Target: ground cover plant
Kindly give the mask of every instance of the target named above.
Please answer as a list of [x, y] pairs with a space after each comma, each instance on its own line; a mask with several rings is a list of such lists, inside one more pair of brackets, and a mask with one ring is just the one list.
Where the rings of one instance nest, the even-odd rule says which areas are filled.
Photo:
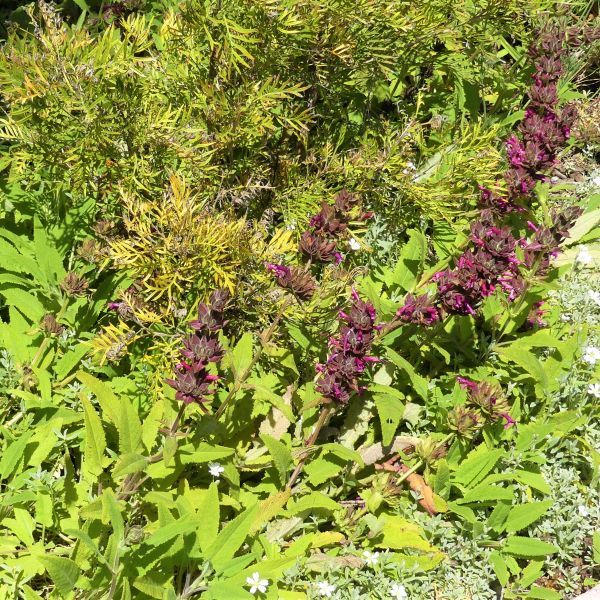
[[600, 32], [595, 3], [510, 0], [500, 2], [284, 0], [40, 1], [7, 4], [0, 36], [0, 259], [0, 591], [3, 598], [159, 599], [444, 598], [572, 598], [600, 581], [599, 407], [600, 323], [600, 185], [597, 80]]

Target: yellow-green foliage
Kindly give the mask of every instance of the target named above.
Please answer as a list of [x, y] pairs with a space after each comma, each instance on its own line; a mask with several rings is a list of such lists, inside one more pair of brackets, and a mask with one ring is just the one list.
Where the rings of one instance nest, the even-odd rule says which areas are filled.
[[[2, 164], [10, 168], [10, 179], [33, 191], [49, 210], [93, 196], [105, 212], [117, 211], [123, 192], [155, 198], [167, 185], [170, 172], [186, 180], [201, 203], [256, 218], [280, 212], [287, 221], [302, 223], [321, 200], [344, 186], [361, 191], [367, 200], [385, 204], [396, 202], [407, 178], [401, 176], [406, 161], [429, 151], [404, 136], [437, 115], [450, 121], [443, 143], [448, 144], [454, 130], [466, 118], [476, 119], [482, 101], [496, 109], [509, 106], [520, 83], [520, 72], [505, 61], [508, 30], [514, 41], [528, 37], [526, 25], [543, 7], [542, 0], [472, 1], [359, 0], [355, 2], [310, 0], [299, 3], [294, 0], [184, 0], [153, 16], [134, 14], [98, 32], [85, 23], [68, 25], [43, 1], [35, 14], [31, 32], [14, 31], [0, 53], [0, 84], [8, 112], [0, 124], [0, 138], [9, 144], [9, 153]], [[400, 194], [431, 218], [456, 207], [456, 193], [446, 171], [430, 189]], [[454, 159], [476, 172], [479, 155], [468, 152], [461, 158], [457, 146]], [[430, 147], [438, 132], [425, 128], [424, 135]], [[489, 157], [483, 157], [483, 173], [490, 171]], [[399, 225], [412, 215], [405, 211]]]
[[249, 243], [251, 234], [244, 219], [228, 219], [226, 215], [208, 210], [191, 195], [181, 180], [172, 176], [170, 190], [165, 195], [154, 200], [147, 200], [130, 194], [123, 197], [124, 216], [123, 220], [124, 234], [118, 238], [109, 240], [109, 256], [115, 266], [127, 268], [133, 277], [146, 291], [146, 300], [162, 302], [170, 311], [179, 308], [179, 299], [193, 287], [202, 299], [216, 287], [226, 288], [233, 293], [238, 279], [253, 254]]
[[140, 195], [123, 193], [122, 232], [107, 239], [106, 258], [111, 267], [126, 270], [143, 302], [140, 306], [125, 294], [124, 298], [139, 322], [150, 323], [163, 319], [176, 321], [187, 314], [195, 301], [207, 299], [212, 290], [225, 287], [235, 296], [240, 281], [267, 281], [263, 262], [281, 259], [295, 250], [295, 244], [290, 231], [278, 229], [268, 241], [257, 227], [243, 218], [236, 218], [224, 212], [218, 212], [198, 200], [180, 178], [172, 175], [168, 189], [164, 194], [149, 200]]

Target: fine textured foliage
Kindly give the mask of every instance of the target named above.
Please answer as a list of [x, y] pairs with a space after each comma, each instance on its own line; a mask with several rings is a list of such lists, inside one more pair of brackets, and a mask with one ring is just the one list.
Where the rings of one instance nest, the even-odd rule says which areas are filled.
[[0, 343], [0, 597], [19, 599], [267, 599], [337, 598], [557, 599], [581, 592], [600, 580], [600, 533], [597, 529], [600, 290], [597, 286], [600, 230], [593, 100], [589, 94], [599, 30], [586, 2], [569, 7], [539, 0], [480, 2], [207, 0], [39, 2], [13, 10], [0, 51]]

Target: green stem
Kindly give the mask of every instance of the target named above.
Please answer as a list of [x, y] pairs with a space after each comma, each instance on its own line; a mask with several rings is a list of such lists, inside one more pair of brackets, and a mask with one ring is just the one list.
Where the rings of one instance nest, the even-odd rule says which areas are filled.
[[[312, 433], [305, 443], [305, 450], [312, 448], [315, 444], [321, 430], [331, 414], [332, 414], [335, 408], [330, 405], [326, 405], [322, 409], [316, 424]], [[285, 489], [291, 490], [293, 485], [301, 473], [309, 455], [308, 451], [299, 461], [299, 462], [289, 479]]]

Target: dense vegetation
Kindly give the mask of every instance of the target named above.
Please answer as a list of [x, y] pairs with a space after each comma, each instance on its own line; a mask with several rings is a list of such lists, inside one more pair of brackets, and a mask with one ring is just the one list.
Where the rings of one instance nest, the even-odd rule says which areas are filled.
[[600, 187], [597, 82], [600, 29], [594, 2], [430, 0], [144, 0], [39, 2], [6, 2], [0, 13], [0, 375], [0, 595], [4, 598], [142, 599], [333, 598], [557, 599], [571, 597], [600, 581], [600, 340], [600, 243]]

